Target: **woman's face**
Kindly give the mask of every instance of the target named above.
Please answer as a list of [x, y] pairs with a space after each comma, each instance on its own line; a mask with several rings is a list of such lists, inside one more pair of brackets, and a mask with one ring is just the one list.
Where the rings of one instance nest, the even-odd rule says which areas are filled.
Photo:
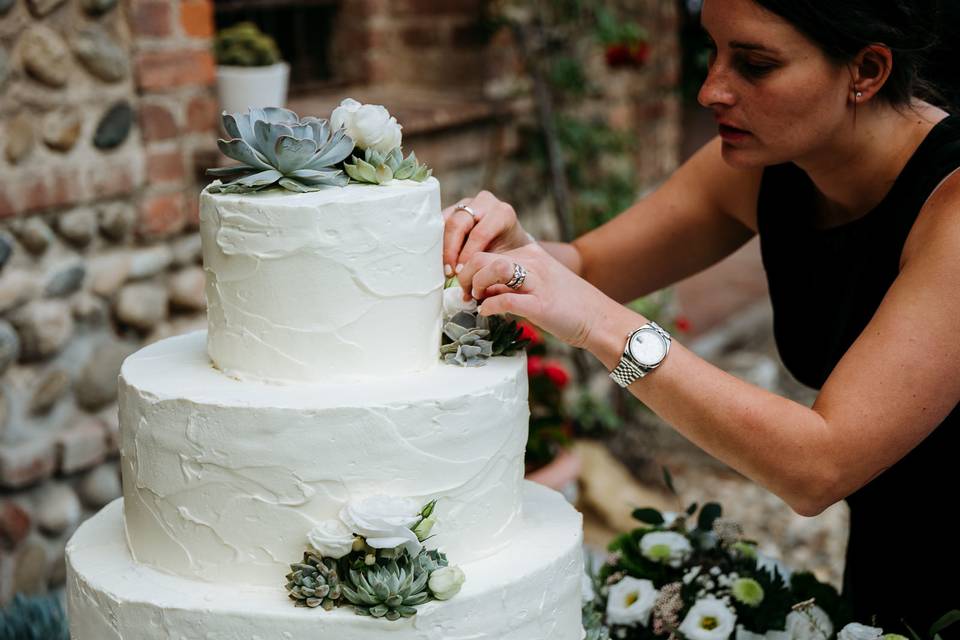
[[829, 60], [817, 46], [784, 20], [750, 0], [704, 0], [701, 21], [715, 47], [711, 56], [708, 76], [698, 95], [699, 102], [713, 111], [719, 125], [724, 160], [731, 166], [749, 168], [802, 160], [829, 146], [849, 122], [848, 110], [851, 82], [848, 69]]

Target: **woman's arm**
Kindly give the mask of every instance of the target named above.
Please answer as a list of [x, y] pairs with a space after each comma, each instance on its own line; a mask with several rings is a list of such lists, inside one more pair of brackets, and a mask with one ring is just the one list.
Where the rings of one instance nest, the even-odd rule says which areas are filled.
[[678, 169], [661, 187], [609, 222], [573, 241], [579, 268], [574, 271], [616, 300], [626, 302], [666, 287], [719, 261], [747, 242], [755, 234], [756, 206], [762, 170], [733, 169], [722, 159], [720, 141], [718, 137], [703, 147]]
[[[929, 200], [908, 240], [901, 271], [870, 323], [834, 369], [812, 408], [772, 394], [720, 370], [675, 342], [662, 366], [630, 386], [629, 390], [694, 444], [775, 493], [802, 515], [812, 516], [861, 487], [904, 456], [935, 428], [960, 401], [960, 341], [955, 337], [960, 306], [960, 180], [958, 173]], [[646, 322], [645, 318], [627, 309], [560, 265], [535, 244], [502, 255], [478, 254], [461, 274], [471, 281], [483, 315], [510, 313], [522, 316], [572, 345], [588, 349], [610, 370], [618, 363], [628, 334]], [[529, 272], [521, 290], [515, 293], [503, 285], [512, 275], [514, 261], [524, 265]], [[811, 309], [809, 320], [814, 331], [818, 314], [830, 311]]]

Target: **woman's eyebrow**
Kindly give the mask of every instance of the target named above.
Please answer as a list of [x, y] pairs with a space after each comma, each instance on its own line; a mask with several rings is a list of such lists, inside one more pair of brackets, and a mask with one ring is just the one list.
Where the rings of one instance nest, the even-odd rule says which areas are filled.
[[740, 49], [763, 52], [774, 54], [780, 54], [778, 50], [770, 48], [758, 43], [735, 41], [730, 41], [730, 47], [736, 49]]

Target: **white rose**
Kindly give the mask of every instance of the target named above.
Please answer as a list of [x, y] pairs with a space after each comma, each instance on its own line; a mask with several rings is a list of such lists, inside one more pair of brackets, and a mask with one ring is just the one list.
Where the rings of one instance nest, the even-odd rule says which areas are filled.
[[364, 105], [347, 97], [333, 112], [331, 116], [331, 125], [334, 129], [345, 128], [348, 136], [352, 138], [357, 147], [364, 149], [370, 148], [385, 154], [400, 146], [402, 139], [401, 127], [382, 105]]
[[648, 559], [659, 562], [666, 562], [673, 567], [680, 567], [683, 562], [692, 552], [692, 546], [686, 537], [676, 532], [668, 531], [654, 531], [643, 536], [640, 541], [641, 553]]
[[307, 535], [308, 541], [313, 548], [324, 557], [339, 559], [351, 552], [355, 537], [352, 531], [341, 522], [337, 520], [327, 520], [312, 529]]
[[720, 600], [711, 597], [697, 600], [680, 625], [679, 630], [687, 640], [726, 640], [734, 631], [736, 620], [736, 613]]
[[609, 588], [606, 612], [606, 619], [608, 624], [635, 626], [638, 622], [645, 627], [649, 625], [649, 619], [658, 594], [652, 581], [627, 576]]
[[362, 499], [349, 501], [341, 510], [340, 518], [353, 532], [364, 537], [368, 545], [374, 548], [392, 549], [403, 545], [413, 558], [422, 550], [422, 545], [410, 527], [417, 523], [420, 516], [421, 506], [414, 499], [377, 495]]
[[826, 612], [817, 605], [813, 605], [809, 611], [791, 611], [786, 617], [786, 631], [792, 640], [828, 640], [833, 634], [833, 624]]
[[457, 566], [447, 566], [436, 570], [430, 573], [428, 584], [429, 589], [437, 600], [448, 600], [457, 594], [465, 581], [465, 576], [462, 570]]
[[883, 628], [873, 627], [854, 622], [846, 625], [838, 634], [838, 640], [879, 640], [883, 635]]
[[463, 302], [463, 289], [458, 286], [452, 286], [443, 290], [443, 317], [445, 321], [450, 319], [460, 311], [475, 312], [477, 308], [477, 301], [472, 299], [468, 302]]

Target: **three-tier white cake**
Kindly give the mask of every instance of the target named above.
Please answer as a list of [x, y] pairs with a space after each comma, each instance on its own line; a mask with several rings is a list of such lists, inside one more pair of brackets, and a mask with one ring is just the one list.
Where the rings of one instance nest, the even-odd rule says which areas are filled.
[[[208, 302], [209, 330], [163, 340], [139, 351], [124, 362], [119, 380], [123, 496], [80, 527], [67, 546], [69, 623], [74, 640], [420, 639], [580, 640], [581, 518], [558, 494], [522, 480], [528, 416], [525, 356], [491, 358], [484, 367], [466, 368], [440, 364], [442, 222], [438, 181], [424, 182], [397, 181], [381, 186], [352, 185], [296, 194], [275, 190], [243, 195], [201, 194], [201, 230]], [[354, 615], [348, 606], [333, 610], [294, 608], [284, 589], [284, 576], [304, 551], [307, 530], [335, 516], [347, 501], [379, 494], [437, 501], [435, 536], [428, 541], [462, 568], [467, 581], [454, 599], [424, 603], [413, 617], [392, 621]]]

